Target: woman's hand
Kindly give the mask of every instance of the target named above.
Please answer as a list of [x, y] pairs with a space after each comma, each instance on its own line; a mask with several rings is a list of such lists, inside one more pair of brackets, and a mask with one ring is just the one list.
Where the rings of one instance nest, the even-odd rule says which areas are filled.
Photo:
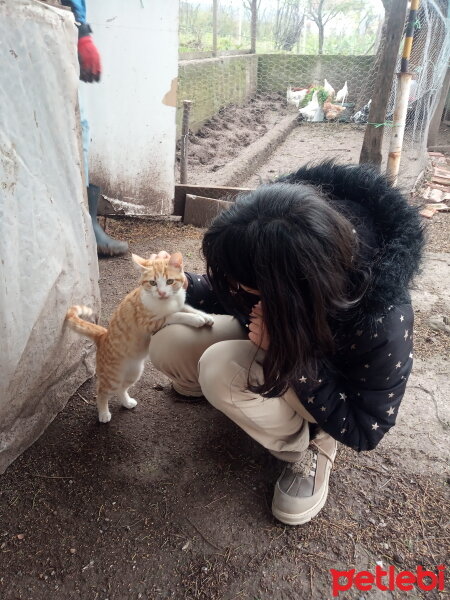
[[[150, 260], [155, 260], [156, 258], [161, 259], [170, 259], [170, 254], [165, 251], [161, 251], [157, 254], [154, 253], [150, 255]], [[187, 289], [189, 283], [187, 278], [184, 274], [184, 278], [183, 287], [185, 289]]]
[[252, 312], [250, 313], [249, 338], [256, 345], [264, 350], [268, 350], [270, 342], [268, 334], [265, 327], [262, 307], [260, 301], [257, 304], [253, 306]]

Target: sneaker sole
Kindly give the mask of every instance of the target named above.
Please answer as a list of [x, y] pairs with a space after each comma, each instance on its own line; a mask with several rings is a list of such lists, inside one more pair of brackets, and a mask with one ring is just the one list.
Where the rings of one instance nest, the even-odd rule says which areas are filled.
[[[297, 514], [286, 513], [278, 510], [272, 502], [272, 514], [276, 519], [285, 524], [294, 526], [304, 524], [308, 522], [318, 514], [325, 504], [326, 502], [329, 490], [329, 476], [333, 465], [328, 461], [326, 468], [326, 483], [322, 494], [316, 504], [307, 510]], [[335, 451], [332, 456], [334, 461], [337, 452]]]
[[181, 396], [187, 400], [185, 401], [200, 401], [204, 399], [204, 395], [202, 391], [196, 392], [189, 391], [183, 390], [179, 388], [172, 382], [172, 389], [180, 396]]

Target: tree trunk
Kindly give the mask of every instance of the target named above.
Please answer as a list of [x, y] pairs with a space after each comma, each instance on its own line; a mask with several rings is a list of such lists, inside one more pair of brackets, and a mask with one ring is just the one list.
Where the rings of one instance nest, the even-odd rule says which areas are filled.
[[257, 0], [251, 0], [251, 53], [256, 53], [256, 46], [257, 26]]
[[218, 0], [213, 0], [213, 18], [212, 22], [213, 36], [213, 40], [212, 42], [213, 46], [212, 50], [213, 52], [213, 56], [216, 57], [217, 55], [217, 40], [218, 18]]
[[321, 55], [323, 54], [324, 36], [324, 27], [322, 23], [320, 23], [319, 25], [318, 23], [319, 35], [319, 43], [318, 54]]
[[361, 109], [371, 98], [373, 86], [373, 82], [380, 68], [381, 60], [383, 56], [385, 44], [386, 43], [388, 19], [392, 2], [392, 0], [383, 0], [385, 15], [381, 29], [380, 38], [377, 48], [374, 61], [366, 78], [365, 82], [360, 91], [356, 100], [355, 110]]
[[[383, 124], [385, 121], [386, 111], [392, 85], [396, 62], [404, 28], [408, 0], [396, 0], [395, 5], [389, 13], [387, 20], [385, 42], [382, 46], [379, 67], [374, 84], [372, 102], [368, 119], [369, 123]], [[360, 158], [360, 163], [371, 163], [379, 168], [382, 161], [381, 149], [384, 130], [384, 125], [376, 126], [367, 124]]]
[[440, 96], [431, 120], [428, 133], [427, 144], [428, 147], [436, 144], [440, 125], [450, 85], [450, 69], [447, 69], [443, 84], [440, 90]]

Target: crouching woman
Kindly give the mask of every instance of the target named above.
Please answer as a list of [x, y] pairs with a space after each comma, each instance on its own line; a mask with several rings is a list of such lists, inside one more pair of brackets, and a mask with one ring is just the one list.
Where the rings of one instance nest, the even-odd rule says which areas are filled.
[[340, 166], [330, 162], [305, 168], [239, 197], [233, 206], [218, 216], [204, 236], [203, 249], [208, 273], [203, 276], [187, 273], [187, 303], [216, 315], [213, 328], [197, 330], [181, 325], [168, 326], [151, 338], [150, 355], [153, 364], [172, 380], [175, 391], [187, 397], [203, 396], [285, 464], [275, 486], [272, 508], [275, 518], [290, 525], [304, 524], [316, 515], [326, 502], [330, 472], [336, 455], [337, 441], [358, 451], [373, 450], [395, 422], [412, 366], [413, 313], [407, 288], [419, 265], [424, 239], [418, 211], [409, 206], [402, 194], [371, 168], [359, 166]]

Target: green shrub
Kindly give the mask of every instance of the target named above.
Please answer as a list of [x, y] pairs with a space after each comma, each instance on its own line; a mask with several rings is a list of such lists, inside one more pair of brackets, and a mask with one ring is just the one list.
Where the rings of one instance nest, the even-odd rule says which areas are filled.
[[318, 86], [311, 88], [309, 92], [306, 95], [302, 103], [301, 104], [301, 108], [305, 107], [311, 100], [315, 91], [318, 91], [318, 100], [320, 105], [323, 105], [324, 103], [327, 99], [329, 94], [328, 93], [322, 86]]

